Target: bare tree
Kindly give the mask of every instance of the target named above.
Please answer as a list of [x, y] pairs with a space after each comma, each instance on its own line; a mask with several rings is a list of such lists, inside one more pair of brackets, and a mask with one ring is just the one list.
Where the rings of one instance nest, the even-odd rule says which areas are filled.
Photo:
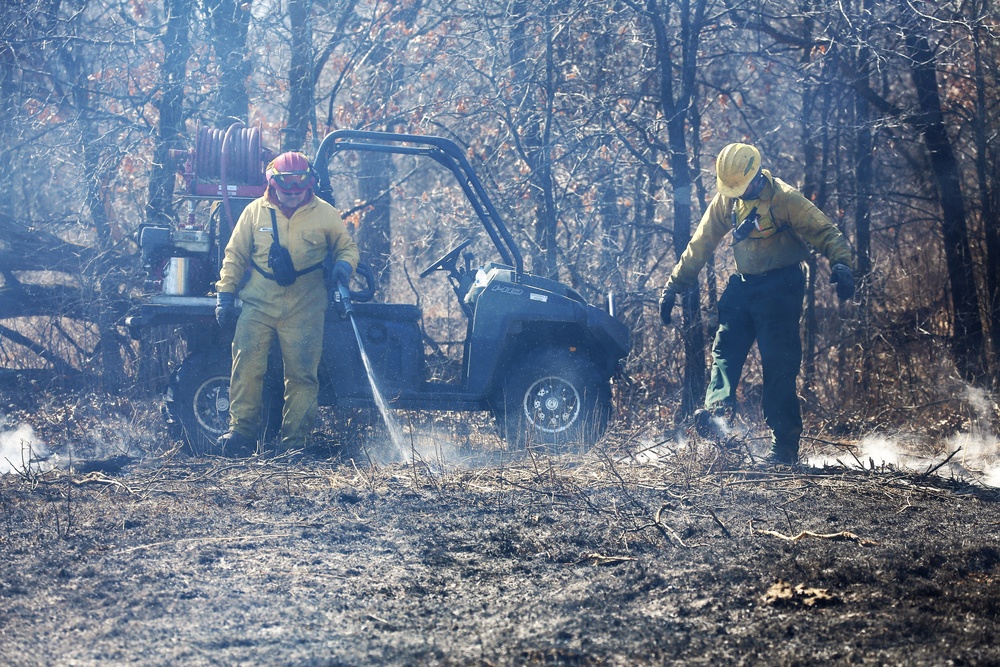
[[194, 8], [192, 0], [165, 0], [164, 7], [165, 14], [162, 41], [164, 54], [160, 77], [160, 92], [152, 101], [159, 114], [157, 133], [149, 179], [149, 194], [146, 206], [145, 221], [150, 224], [168, 224], [173, 215], [173, 196], [176, 177], [176, 171], [168, 156], [170, 149], [184, 149], [185, 133], [184, 87], [187, 80], [187, 66], [190, 55], [190, 20]]
[[[651, 302], [711, 194], [712, 158], [723, 144], [739, 139], [759, 143], [776, 167], [833, 216], [856, 245], [861, 279], [860, 305], [836, 307], [819, 262], [812, 276], [807, 327], [807, 380], [818, 401], [852, 395], [862, 412], [877, 402], [925, 398], [949, 371], [975, 381], [1000, 375], [1000, 262], [997, 41], [997, 9], [984, 0], [963, 3], [783, 0], [618, 0], [614, 2], [483, 0], [475, 3], [293, 0], [266, 4], [224, 0], [36, 2], [0, 7], [0, 181], [8, 194], [0, 205], [1, 338], [41, 365], [107, 372], [107, 386], [121, 385], [131, 351], [118, 332], [134, 263], [131, 233], [142, 222], [165, 224], [173, 218], [173, 173], [165, 151], [185, 143], [188, 119], [223, 127], [252, 117], [274, 133], [284, 128], [281, 147], [306, 149], [328, 131], [344, 127], [444, 134], [467, 146], [536, 272], [565, 278], [591, 300], [612, 289], [627, 292], [624, 317], [636, 330], [632, 369], [653, 377], [688, 412], [703, 394], [706, 327], [699, 310], [714, 303], [714, 274], [709, 273], [705, 292], [685, 299], [683, 336], [651, 326]], [[395, 187], [409, 172], [406, 162], [386, 160], [357, 166], [359, 189], [347, 207], [370, 261], [389, 275]], [[447, 235], [430, 220], [411, 220], [406, 233], [431, 248]], [[37, 280], [41, 268], [61, 272], [56, 285]], [[946, 343], [955, 364], [929, 362]], [[28, 319], [54, 334], [29, 332]]]
[[246, 121], [250, 104], [246, 81], [250, 71], [250, 62], [247, 47], [247, 37], [250, 20], [251, 3], [240, 0], [202, 0], [204, 11], [210, 26], [209, 34], [218, 70], [218, 78], [214, 98], [206, 110], [212, 118], [214, 126], [227, 129], [234, 121]]
[[[658, 0], [647, 0], [643, 3], [625, 0], [650, 26], [657, 85], [657, 96], [666, 136], [665, 149], [669, 166], [665, 172], [674, 194], [673, 248], [675, 259], [679, 259], [691, 238], [692, 224], [693, 180], [688, 148], [688, 126], [697, 93], [696, 80], [701, 33], [704, 28], [707, 0], [683, 0], [675, 7], [670, 3], [661, 4]], [[688, 415], [703, 401], [705, 390], [705, 339], [701, 322], [701, 305], [700, 290], [693, 290], [683, 295], [683, 334], [685, 357], [684, 376], [680, 412]]]
[[980, 381], [985, 378], [984, 339], [967, 226], [965, 204], [961, 183], [961, 173], [944, 120], [937, 80], [937, 62], [926, 34], [916, 16], [911, 15], [903, 24], [913, 83], [918, 103], [918, 114], [915, 119], [915, 124], [923, 135], [940, 200], [942, 215], [942, 232], [949, 276], [954, 315], [953, 353], [962, 375], [969, 381]]
[[[29, 190], [11, 182], [10, 216], [4, 218], [6, 244], [0, 250], [0, 272], [4, 277], [3, 318], [20, 318], [32, 313], [59, 335], [40, 337], [27, 347], [55, 368], [93, 369], [101, 387], [114, 392], [124, 386], [126, 356], [130, 351], [118, 326], [127, 306], [129, 236], [122, 217], [143, 207], [126, 196], [120, 168], [144, 139], [143, 114], [149, 99], [147, 91], [128, 84], [145, 77], [144, 67], [153, 31], [143, 24], [136, 24], [128, 4], [94, 2], [70, 7], [55, 3], [38, 3], [20, 20], [7, 24], [5, 77], [13, 111], [0, 153], [32, 181]], [[1, 335], [21, 344], [26, 335], [11, 325]], [[127, 24], [131, 33], [127, 38], [120, 33]], [[17, 326], [32, 326], [28, 321], [19, 320]], [[37, 251], [26, 257], [29, 247]], [[48, 269], [61, 273], [40, 273]]]

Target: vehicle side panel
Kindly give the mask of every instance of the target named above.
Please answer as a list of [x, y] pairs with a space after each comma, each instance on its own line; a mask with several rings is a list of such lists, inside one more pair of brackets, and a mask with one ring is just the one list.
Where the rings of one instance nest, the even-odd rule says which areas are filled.
[[[416, 306], [400, 304], [357, 303], [353, 305], [357, 327], [381, 393], [388, 400], [405, 393], [411, 393], [418, 388], [424, 377], [423, 350], [419, 327], [420, 311]], [[372, 393], [367, 373], [350, 319], [344, 317], [334, 308], [329, 308], [325, 319], [324, 350], [320, 370], [320, 405], [335, 405], [350, 400], [372, 400]]]

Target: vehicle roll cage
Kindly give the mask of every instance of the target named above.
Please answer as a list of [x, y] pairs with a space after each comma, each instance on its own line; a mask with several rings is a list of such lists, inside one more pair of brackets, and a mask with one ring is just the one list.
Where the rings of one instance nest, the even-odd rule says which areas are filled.
[[523, 259], [511, 234], [461, 149], [451, 140], [441, 137], [353, 130], [337, 130], [325, 136], [317, 152], [314, 166], [318, 174], [318, 196], [332, 204], [334, 200], [329, 172], [329, 163], [335, 154], [346, 151], [373, 152], [403, 155], [423, 156], [433, 160], [453, 173], [504, 262], [514, 267], [517, 277], [524, 273]]

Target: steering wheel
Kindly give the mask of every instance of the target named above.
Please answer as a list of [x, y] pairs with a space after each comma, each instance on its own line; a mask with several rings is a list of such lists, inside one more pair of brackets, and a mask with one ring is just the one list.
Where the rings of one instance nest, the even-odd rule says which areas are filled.
[[463, 242], [451, 250], [442, 257], [423, 270], [418, 277], [423, 278], [437, 270], [446, 270], [455, 275], [458, 275], [457, 264], [461, 251], [468, 247], [473, 242], [472, 239], [468, 239]]

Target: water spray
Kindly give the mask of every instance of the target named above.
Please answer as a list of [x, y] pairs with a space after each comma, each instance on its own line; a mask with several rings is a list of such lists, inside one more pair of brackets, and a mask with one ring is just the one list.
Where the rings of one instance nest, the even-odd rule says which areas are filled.
[[389, 410], [388, 406], [378, 386], [371, 362], [368, 356], [355, 318], [354, 309], [348, 287], [339, 281], [333, 295], [334, 304], [340, 313], [342, 318], [349, 318], [353, 329], [362, 361], [364, 365], [375, 402], [388, 431], [393, 445], [405, 461], [407, 457], [407, 451], [403, 443], [403, 438], [401, 429]]

